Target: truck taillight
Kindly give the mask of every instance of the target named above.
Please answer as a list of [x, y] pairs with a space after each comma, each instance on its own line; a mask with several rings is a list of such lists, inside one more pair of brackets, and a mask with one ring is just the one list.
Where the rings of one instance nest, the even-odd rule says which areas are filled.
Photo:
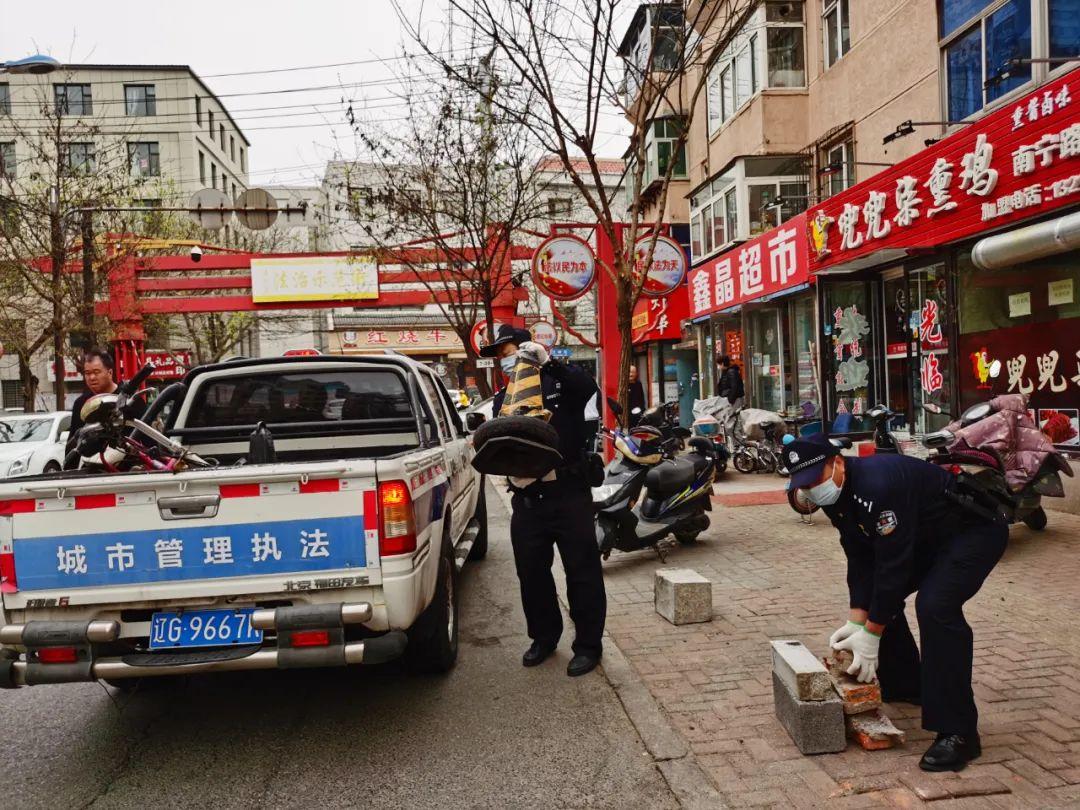
[[78, 659], [78, 653], [75, 647], [52, 647], [39, 649], [37, 653], [38, 660], [42, 663], [47, 664], [68, 664], [77, 663]]
[[404, 481], [397, 480], [379, 483], [380, 521], [380, 555], [385, 556], [401, 554], [415, 551], [417, 544], [411, 497], [408, 487]]
[[0, 552], [0, 592], [5, 593], [15, 593], [18, 589], [17, 584], [14, 555], [13, 552]]

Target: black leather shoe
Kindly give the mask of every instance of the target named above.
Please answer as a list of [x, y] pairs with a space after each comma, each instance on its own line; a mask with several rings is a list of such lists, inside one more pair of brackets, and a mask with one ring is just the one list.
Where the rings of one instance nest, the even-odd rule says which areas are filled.
[[968, 737], [952, 734], [939, 734], [935, 741], [922, 757], [919, 764], [921, 769], [934, 772], [951, 771], [960, 771], [972, 760], [978, 758], [981, 754], [981, 743], [978, 734]]
[[533, 667], [540, 664], [554, 653], [557, 645], [546, 644], [539, 642], [533, 642], [529, 649], [523, 655], [522, 662], [525, 667]]
[[600, 657], [580, 653], [574, 655], [567, 667], [567, 674], [572, 677], [580, 676], [591, 672], [600, 663]]

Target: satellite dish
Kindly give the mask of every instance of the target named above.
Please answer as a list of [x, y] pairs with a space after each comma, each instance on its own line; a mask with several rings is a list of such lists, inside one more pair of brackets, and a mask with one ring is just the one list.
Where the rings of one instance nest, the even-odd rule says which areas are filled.
[[[270, 227], [276, 220], [278, 216], [276, 199], [264, 189], [254, 188], [245, 191], [238, 196], [236, 203], [238, 219], [248, 228], [252, 230], [264, 230]], [[265, 209], [261, 210], [249, 211], [243, 209]]]
[[224, 209], [231, 209], [231, 204], [226, 194], [219, 190], [212, 188], [206, 188], [194, 193], [189, 202], [189, 217], [198, 225], [207, 230], [217, 230], [223, 227], [232, 212]]

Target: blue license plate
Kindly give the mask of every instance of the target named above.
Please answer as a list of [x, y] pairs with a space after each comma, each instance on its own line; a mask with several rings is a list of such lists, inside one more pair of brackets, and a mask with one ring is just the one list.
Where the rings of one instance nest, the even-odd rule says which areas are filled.
[[179, 612], [161, 612], [153, 614], [151, 626], [150, 645], [151, 650], [240, 645], [262, 643], [263, 632], [252, 627], [251, 618], [254, 609], [236, 609], [232, 610], [199, 610]]

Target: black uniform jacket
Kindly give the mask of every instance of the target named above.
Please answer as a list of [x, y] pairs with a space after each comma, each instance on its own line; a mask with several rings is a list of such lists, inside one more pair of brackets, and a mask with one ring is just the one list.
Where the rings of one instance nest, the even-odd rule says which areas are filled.
[[[541, 368], [541, 382], [543, 406], [552, 413], [550, 423], [560, 436], [559, 450], [566, 464], [577, 462], [585, 449], [588, 437], [586, 431], [584, 414], [587, 403], [597, 392], [597, 385], [591, 376], [579, 366], [550, 361]], [[505, 388], [496, 393], [493, 403], [493, 415], [498, 417], [505, 395]]]
[[907, 596], [916, 590], [919, 579], [933, 561], [943, 533], [960, 524], [967, 516], [944, 494], [954, 481], [950, 472], [936, 465], [910, 456], [884, 454], [861, 458], [845, 457], [845, 480], [839, 501], [822, 509], [840, 533], [840, 540], [848, 560], [848, 582], [851, 607], [867, 610], [871, 621], [885, 626], [899, 613]]

